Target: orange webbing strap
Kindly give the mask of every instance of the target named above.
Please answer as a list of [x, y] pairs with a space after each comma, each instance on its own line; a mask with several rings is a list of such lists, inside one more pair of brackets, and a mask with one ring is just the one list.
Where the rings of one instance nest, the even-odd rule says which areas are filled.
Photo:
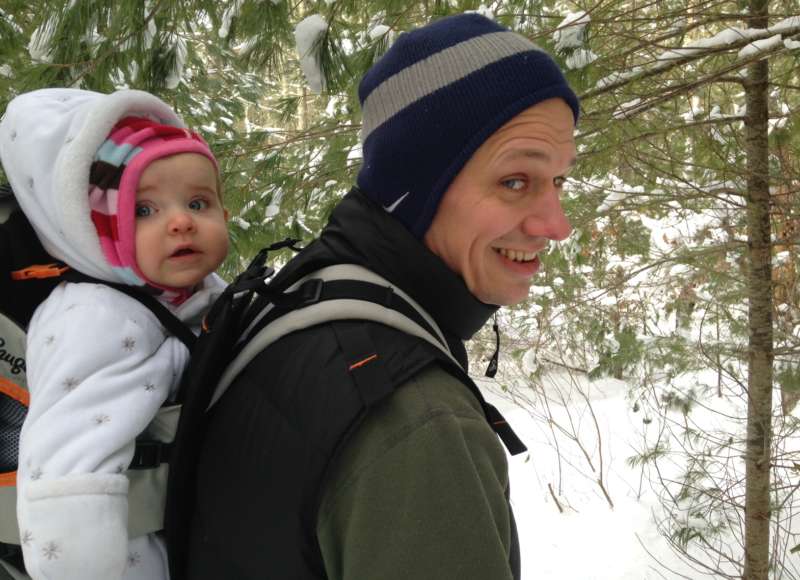
[[[9, 380], [0, 376], [0, 396], [5, 395], [10, 397], [27, 407], [29, 406], [30, 397], [28, 391]], [[0, 487], [11, 487], [16, 486], [16, 478], [17, 474], [15, 470], [14, 472], [8, 472], [0, 473]]]
[[26, 407], [28, 407], [30, 402], [30, 395], [27, 389], [22, 388], [7, 378], [0, 377], [0, 394], [4, 394], [21, 403]]
[[62, 276], [61, 275], [69, 269], [69, 267], [53, 263], [50, 264], [34, 265], [11, 272], [11, 279], [19, 281], [33, 279], [43, 279]]

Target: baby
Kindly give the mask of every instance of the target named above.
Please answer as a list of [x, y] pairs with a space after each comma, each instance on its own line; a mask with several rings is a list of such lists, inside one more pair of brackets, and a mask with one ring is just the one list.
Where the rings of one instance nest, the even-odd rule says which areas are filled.
[[[203, 316], [225, 285], [214, 273], [228, 252], [227, 213], [222, 205], [218, 167], [209, 147], [198, 135], [187, 130], [171, 108], [155, 96], [137, 91], [121, 91], [109, 95], [70, 89], [46, 89], [21, 95], [10, 102], [0, 128], [0, 158], [20, 205], [49, 253], [76, 271], [101, 280], [131, 285], [154, 296], [196, 333]], [[128, 470], [138, 436], [144, 432], [164, 402], [173, 396], [189, 356], [187, 347], [163, 327], [151, 310], [136, 299], [101, 283], [71, 281], [61, 283], [37, 309], [29, 327], [27, 349], [30, 405], [20, 438], [17, 515], [26, 570], [34, 580], [96, 580], [169, 578], [164, 541], [155, 533], [128, 538]]]

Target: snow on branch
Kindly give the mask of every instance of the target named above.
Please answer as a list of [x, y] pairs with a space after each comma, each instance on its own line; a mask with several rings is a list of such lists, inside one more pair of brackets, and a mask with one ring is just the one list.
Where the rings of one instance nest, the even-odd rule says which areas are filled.
[[475, 10], [467, 10], [463, 12], [468, 13], [476, 13], [481, 15], [489, 19], [494, 20], [495, 18], [494, 12], [488, 7], [484, 4], [481, 4], [479, 8]]
[[566, 65], [569, 69], [582, 69], [599, 58], [592, 50], [584, 47], [586, 36], [586, 28], [591, 20], [588, 12], [579, 12], [577, 13], [569, 13], [554, 31], [553, 36], [556, 51], [567, 54], [565, 61]]
[[566, 49], [579, 48], [583, 46], [585, 38], [585, 30], [590, 21], [589, 13], [583, 12], [569, 13], [557, 27], [553, 35], [553, 39], [555, 43], [555, 49], [560, 52]]
[[643, 186], [637, 186], [623, 190], [616, 190], [611, 192], [598, 207], [596, 211], [599, 214], [607, 212], [629, 197], [642, 194], [646, 191]]
[[770, 52], [783, 44], [781, 34], [777, 34], [771, 37], [751, 42], [740, 50], [737, 55], [737, 59], [743, 59], [751, 57], [760, 53], [765, 53]]
[[628, 112], [634, 110], [641, 103], [641, 98], [637, 98], [635, 99], [624, 103], [618, 107], [612, 115], [613, 119], [621, 119], [625, 118], [628, 114]]
[[738, 64], [727, 68], [728, 71], [740, 69], [745, 61], [765, 50], [776, 51], [782, 37], [790, 42], [783, 41], [784, 48], [790, 50], [795, 48], [797, 43], [788, 37], [800, 33], [800, 15], [786, 19], [773, 26], [763, 29], [742, 29], [730, 27], [710, 37], [691, 41], [685, 46], [673, 48], [663, 52], [650, 63], [634, 67], [627, 71], [617, 71], [599, 80], [593, 88], [579, 97], [584, 101], [618, 88], [631, 82], [659, 74], [665, 71], [703, 58], [711, 54], [715, 54], [728, 50], [739, 49]]
[[327, 22], [320, 14], [314, 14], [307, 17], [298, 23], [294, 32], [298, 55], [299, 55], [301, 68], [312, 91], [318, 94], [324, 89], [325, 81], [320, 65], [319, 52], [320, 41], [329, 28]]
[[188, 54], [187, 45], [185, 39], [175, 34], [174, 39], [174, 49], [175, 57], [173, 65], [166, 79], [165, 83], [168, 88], [173, 90], [177, 88], [182, 80], [184, 75], [184, 70]]
[[569, 69], [580, 69], [585, 67], [598, 59], [598, 55], [589, 49], [579, 48], [572, 52], [566, 59], [566, 64]]
[[235, 0], [232, 4], [227, 7], [223, 13], [221, 25], [218, 32], [219, 38], [228, 38], [229, 33], [233, 18], [237, 17], [241, 10], [243, 0]]
[[52, 62], [52, 51], [51, 42], [57, 26], [57, 19], [54, 15], [47, 19], [32, 33], [28, 47], [29, 54], [33, 61], [44, 62]]
[[799, 28], [800, 30], [800, 16], [791, 16], [766, 29], [771, 33], [792, 34], [796, 33]]

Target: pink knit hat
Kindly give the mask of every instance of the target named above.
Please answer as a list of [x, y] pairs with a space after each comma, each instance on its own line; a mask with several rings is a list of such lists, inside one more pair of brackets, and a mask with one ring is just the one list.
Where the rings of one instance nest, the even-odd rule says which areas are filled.
[[138, 286], [146, 286], [154, 292], [174, 303], [179, 304], [191, 294], [191, 290], [166, 287], [148, 280], [138, 267], [135, 247], [135, 208], [137, 187], [142, 173], [149, 164], [158, 159], [181, 153], [196, 153], [207, 157], [218, 171], [218, 164], [207, 144], [199, 135], [186, 129], [160, 124], [145, 118], [127, 117], [117, 123], [106, 140], [98, 150], [91, 167], [89, 194], [92, 220], [99, 236], [102, 249], [107, 261], [123, 283]]

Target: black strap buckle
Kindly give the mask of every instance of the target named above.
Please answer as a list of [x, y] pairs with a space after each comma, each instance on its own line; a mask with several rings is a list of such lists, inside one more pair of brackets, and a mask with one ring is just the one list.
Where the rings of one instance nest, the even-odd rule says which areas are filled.
[[164, 463], [168, 462], [170, 454], [171, 444], [153, 440], [137, 440], [134, 455], [129, 468], [131, 470], [148, 469], [155, 468]]
[[314, 278], [303, 283], [297, 291], [298, 305], [300, 307], [311, 305], [320, 301], [320, 299], [324, 285], [324, 281], [318, 278]]
[[246, 272], [229, 285], [225, 290], [230, 294], [236, 294], [252, 290], [258, 291], [274, 273], [274, 268], [267, 266], [262, 266], [258, 271]]

